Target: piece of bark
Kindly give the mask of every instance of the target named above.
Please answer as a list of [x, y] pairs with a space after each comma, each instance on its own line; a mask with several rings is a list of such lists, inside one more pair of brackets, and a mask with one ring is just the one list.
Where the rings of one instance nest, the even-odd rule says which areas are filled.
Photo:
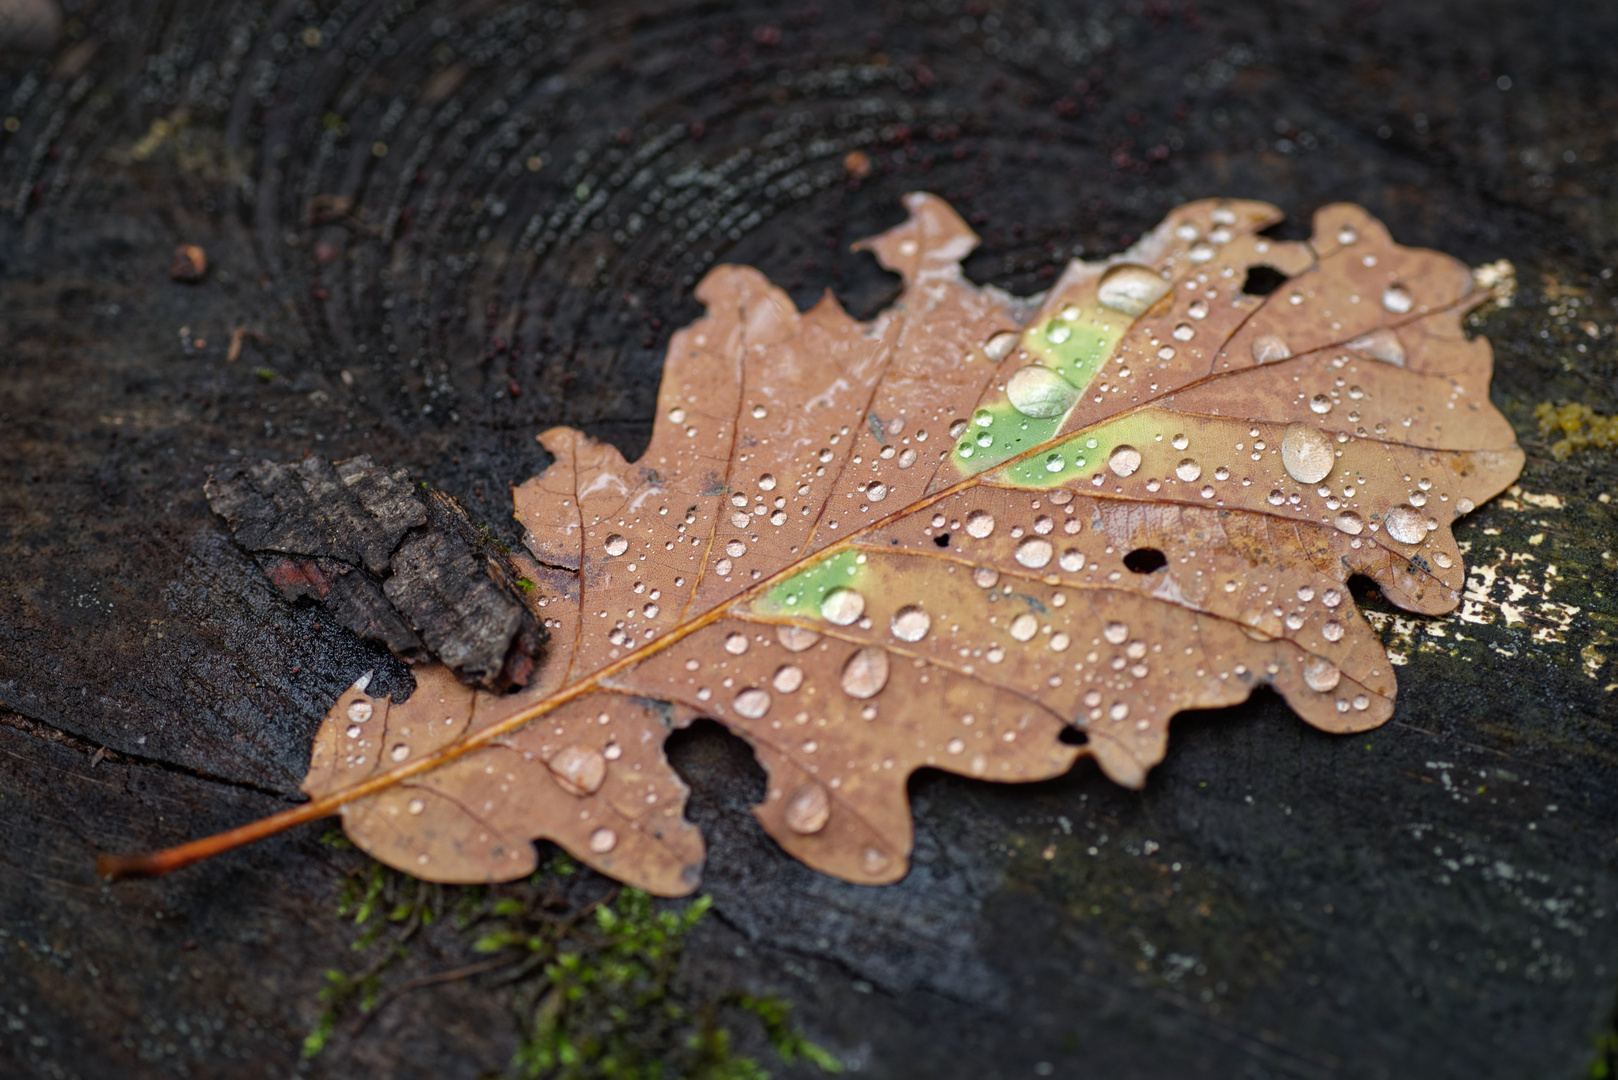
[[318, 601], [356, 635], [381, 642], [408, 664], [439, 659], [468, 684], [496, 690], [526, 685], [546, 635], [524, 601], [519, 574], [467, 518], [463, 509], [447, 495], [417, 491], [405, 469], [387, 470], [362, 456], [333, 464], [312, 456], [294, 464], [225, 465], [212, 471], [204, 488], [211, 507], [226, 520], [238, 542], [252, 552], [271, 580], [288, 598]]

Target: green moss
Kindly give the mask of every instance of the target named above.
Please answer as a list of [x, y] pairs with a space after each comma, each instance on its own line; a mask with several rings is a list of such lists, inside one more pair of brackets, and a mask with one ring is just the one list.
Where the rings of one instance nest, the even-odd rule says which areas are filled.
[[392, 990], [386, 984], [389, 971], [409, 955], [408, 942], [425, 927], [445, 918], [482, 960], [459, 969], [459, 977], [486, 976], [510, 1005], [519, 1041], [507, 1075], [546, 1080], [765, 1080], [770, 1074], [757, 1060], [735, 1050], [731, 1022], [755, 1022], [783, 1062], [805, 1061], [828, 1072], [842, 1071], [837, 1058], [808, 1040], [790, 1022], [791, 1005], [780, 999], [732, 991], [699, 998], [678, 977], [688, 938], [711, 908], [711, 898], [666, 903], [598, 877], [558, 852], [526, 882], [475, 888], [432, 886], [370, 862], [344, 880], [338, 911], [361, 929], [352, 947], [372, 957], [359, 971], [328, 970], [319, 995], [323, 1010], [303, 1046], [306, 1058], [322, 1052], [345, 1016], [355, 1016], [357, 1030], [394, 995], [424, 983], [400, 979]]
[[1570, 403], [1559, 406], [1546, 402], [1536, 406], [1535, 413], [1541, 438], [1548, 438], [1558, 434], [1562, 435], [1551, 447], [1552, 455], [1558, 460], [1566, 460], [1574, 451], [1595, 448], [1610, 450], [1618, 447], [1618, 416], [1604, 416], [1579, 403]]

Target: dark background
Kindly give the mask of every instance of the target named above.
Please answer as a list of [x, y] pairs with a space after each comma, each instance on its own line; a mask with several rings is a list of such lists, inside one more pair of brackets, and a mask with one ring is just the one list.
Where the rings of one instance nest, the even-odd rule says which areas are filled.
[[[357, 861], [312, 826], [158, 881], [102, 886], [91, 857], [189, 839], [290, 805], [325, 705], [366, 668], [402, 692], [409, 675], [311, 608], [286, 604], [206, 509], [201, 482], [215, 461], [368, 453], [447, 490], [513, 541], [508, 489], [545, 465], [535, 432], [570, 423], [636, 454], [646, 442], [668, 334], [698, 314], [690, 287], [716, 261], [755, 264], [807, 305], [828, 287], [861, 318], [892, 299], [898, 282], [847, 244], [900, 220], [900, 194], [922, 188], [948, 197], [984, 236], [968, 272], [1019, 294], [1039, 291], [1071, 255], [1117, 251], [1178, 202], [1222, 193], [1277, 202], [1298, 237], [1317, 206], [1351, 199], [1385, 220], [1398, 241], [1516, 267], [1517, 300], [1473, 320], [1497, 349], [1494, 395], [1530, 453], [1521, 486], [1456, 529], [1472, 545], [1468, 619], [1374, 618], [1405, 663], [1394, 721], [1365, 737], [1331, 737], [1306, 728], [1275, 698], [1177, 720], [1169, 756], [1140, 794], [1110, 786], [1088, 762], [1064, 780], [1018, 789], [918, 776], [916, 868], [892, 889], [860, 889], [814, 875], [781, 855], [745, 814], [759, 778], [743, 747], [706, 727], [672, 747], [711, 845], [704, 888], [716, 902], [685, 955], [684, 985], [780, 993], [807, 1034], [864, 1076], [1573, 1077], [1608, 1075], [1618, 974], [1618, 722], [1612, 451], [1552, 458], [1532, 419], [1539, 401], [1618, 405], [1612, 269], [1618, 262], [1618, 9], [1611, 4], [1403, 3], [599, 3], [595, 4], [67, 2], [57, 43], [0, 56], [0, 1073], [31, 1077], [485, 1076], [505, 1068], [516, 1038], [501, 993], [474, 979], [415, 991], [300, 1065], [325, 968], [356, 966], [335, 896]], [[443, 926], [419, 942], [398, 980], [465, 964], [469, 942]], [[200, 286], [169, 280], [177, 243], [203, 245], [211, 268]]]

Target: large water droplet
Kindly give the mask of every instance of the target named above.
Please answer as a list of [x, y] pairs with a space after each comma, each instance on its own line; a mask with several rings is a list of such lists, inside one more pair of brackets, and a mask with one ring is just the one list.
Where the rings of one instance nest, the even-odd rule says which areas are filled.
[[865, 601], [861, 594], [850, 588], [840, 587], [832, 590], [825, 595], [820, 606], [822, 616], [833, 624], [845, 626], [854, 623], [864, 613]]
[[1186, 323], [1181, 323], [1176, 325], [1173, 331], [1173, 336], [1176, 340], [1183, 341], [1191, 340], [1194, 336], [1195, 332], [1193, 327]]
[[1386, 514], [1384, 524], [1387, 534], [1397, 541], [1407, 544], [1418, 544], [1425, 540], [1427, 531], [1424, 516], [1411, 506], [1401, 505], [1395, 507]]
[[911, 604], [900, 608], [891, 616], [890, 629], [895, 637], [906, 642], [915, 642], [921, 640], [928, 633], [931, 623], [930, 616], [920, 606]]
[[784, 813], [785, 822], [791, 830], [802, 835], [811, 835], [823, 829], [829, 819], [830, 806], [828, 793], [822, 785], [811, 781], [798, 789], [787, 802]]
[[889, 660], [887, 652], [879, 647], [867, 646], [856, 651], [845, 663], [841, 677], [841, 686], [845, 693], [857, 699], [867, 699], [875, 696], [885, 687], [889, 676]]
[[821, 634], [811, 628], [788, 624], [779, 624], [776, 629], [778, 641], [789, 651], [794, 653], [806, 651], [819, 641]]
[[965, 522], [965, 529], [970, 536], [979, 539], [987, 538], [994, 531], [995, 521], [992, 515], [985, 511], [975, 510], [967, 515]]
[[1103, 638], [1113, 644], [1121, 644], [1128, 638], [1129, 632], [1127, 625], [1121, 622], [1110, 622], [1105, 625], [1103, 632]]
[[1405, 313], [1411, 310], [1413, 303], [1413, 298], [1410, 292], [1403, 286], [1395, 284], [1387, 287], [1382, 294], [1382, 304], [1385, 309], [1394, 313]]
[[581, 796], [595, 793], [603, 784], [607, 767], [604, 757], [596, 750], [575, 744], [566, 747], [554, 754], [546, 763], [559, 785], [572, 794]]
[[1112, 472], [1120, 477], [1127, 477], [1133, 474], [1140, 467], [1142, 460], [1140, 452], [1130, 445], [1121, 445], [1112, 451], [1108, 459], [1108, 465]]
[[1350, 535], [1358, 535], [1364, 530], [1364, 522], [1360, 515], [1353, 511], [1344, 511], [1336, 515], [1333, 523], [1338, 530]]
[[733, 655], [742, 655], [747, 651], [749, 643], [745, 633], [731, 633], [725, 638], [724, 647], [727, 652]]
[[1045, 462], [1045, 467], [1048, 472], [1054, 473], [1061, 472], [1065, 466], [1065, 464], [1062, 454], [1058, 452], [1054, 452], [1047, 455]]
[[1175, 466], [1175, 474], [1181, 480], [1188, 483], [1197, 480], [1201, 475], [1202, 470], [1200, 464], [1193, 459], [1185, 458]]
[[1063, 571], [1071, 573], [1080, 571], [1084, 565], [1084, 559], [1081, 553], [1074, 549], [1066, 549], [1058, 559], [1058, 565]]
[[347, 714], [350, 720], [356, 723], [363, 723], [369, 720], [373, 714], [373, 706], [371, 702], [363, 699], [352, 701], [347, 710]]
[[1079, 391], [1073, 384], [1051, 369], [1037, 365], [1028, 365], [1014, 372], [1008, 381], [1007, 394], [1011, 404], [1023, 414], [1033, 418], [1052, 418], [1064, 415], [1077, 399]]
[[1322, 628], [1322, 636], [1329, 642], [1336, 642], [1342, 639], [1346, 630], [1340, 622], [1333, 620], [1325, 623]]
[[1011, 636], [1018, 641], [1025, 642], [1031, 639], [1036, 633], [1038, 629], [1038, 621], [1034, 615], [1025, 612], [1012, 620], [1008, 629]]
[[758, 487], [764, 491], [769, 491], [774, 489], [777, 485], [776, 479], [771, 473], [763, 473], [758, 480]]
[[759, 719], [767, 713], [771, 705], [771, 699], [769, 693], [761, 688], [751, 687], [744, 690], [735, 697], [733, 707], [738, 714], [749, 719]]
[[1310, 656], [1305, 662], [1303, 668], [1303, 677], [1307, 686], [1316, 692], [1325, 693], [1334, 689], [1340, 681], [1341, 673], [1337, 665], [1327, 658], [1318, 656]]
[[1384, 328], [1351, 341], [1348, 347], [1380, 361], [1397, 366], [1404, 366], [1406, 361], [1406, 352], [1400, 338], [1394, 330]]
[[627, 551], [628, 542], [624, 537], [618, 534], [612, 534], [606, 538], [604, 546], [608, 555], [615, 557], [623, 555]]
[[879, 482], [872, 482], [866, 490], [866, 498], [873, 503], [884, 501], [888, 493], [887, 487], [883, 484]]
[[1333, 407], [1333, 403], [1328, 395], [1324, 394], [1315, 394], [1310, 402], [1310, 407], [1312, 412], [1322, 415], [1329, 413]]
[[792, 693], [801, 687], [804, 679], [804, 673], [802, 668], [795, 664], [788, 664], [780, 667], [773, 676], [772, 684], [779, 693]]
[[1053, 555], [1053, 546], [1049, 541], [1041, 537], [1033, 537], [1023, 541], [1015, 550], [1015, 558], [1022, 565], [1031, 569], [1041, 569], [1049, 563]]
[[1335, 463], [1335, 453], [1329, 437], [1317, 428], [1306, 424], [1294, 423], [1287, 427], [1282, 440], [1282, 460], [1287, 473], [1300, 483], [1316, 484], [1330, 474]]
[[612, 851], [618, 843], [618, 837], [614, 829], [603, 827], [593, 831], [589, 839], [589, 847], [592, 852], [598, 854], [605, 854]]
[[1098, 290], [1098, 300], [1104, 306], [1131, 316], [1139, 316], [1169, 291], [1170, 285], [1156, 272], [1146, 267], [1132, 264], [1122, 264], [1109, 269], [1102, 278]]
[[1292, 355], [1290, 347], [1284, 339], [1276, 335], [1269, 334], [1256, 337], [1251, 344], [1251, 353], [1256, 363], [1263, 364], [1285, 360]]

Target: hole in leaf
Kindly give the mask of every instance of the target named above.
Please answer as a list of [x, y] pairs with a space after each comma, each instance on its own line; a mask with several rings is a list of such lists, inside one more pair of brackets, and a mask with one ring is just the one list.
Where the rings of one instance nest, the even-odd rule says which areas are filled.
[[1256, 296], [1267, 296], [1288, 280], [1287, 276], [1273, 266], [1260, 265], [1249, 268], [1242, 290], [1245, 294]]
[[1124, 563], [1127, 569], [1138, 574], [1148, 574], [1164, 567], [1167, 563], [1166, 557], [1160, 550], [1153, 548], [1139, 548], [1129, 552], [1124, 558]]
[[951, 537], [949, 533], [943, 533], [934, 537], [934, 542], [937, 547], [944, 548], [949, 546]]
[[1064, 726], [1058, 736], [1058, 741], [1064, 744], [1073, 746], [1086, 745], [1088, 741], [1087, 734], [1071, 726]]

